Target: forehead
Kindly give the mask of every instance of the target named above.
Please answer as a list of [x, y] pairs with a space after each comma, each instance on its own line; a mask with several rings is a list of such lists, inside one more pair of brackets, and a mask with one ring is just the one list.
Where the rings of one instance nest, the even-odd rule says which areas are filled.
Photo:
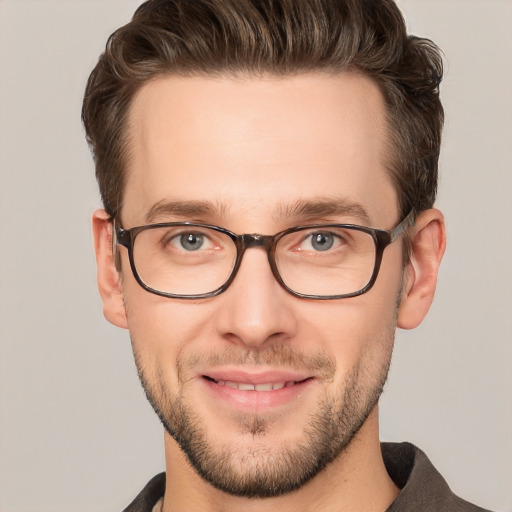
[[135, 97], [130, 113], [128, 133], [130, 141], [129, 164], [122, 211], [123, 222], [128, 226], [142, 223], [150, 208], [166, 202], [206, 202], [219, 207], [211, 215], [249, 219], [270, 218], [276, 210], [284, 211], [291, 204], [303, 201], [342, 199], [363, 207], [371, 220], [396, 214], [396, 196], [386, 171], [385, 114], [382, 96], [371, 80], [354, 74], [331, 75], [316, 73], [289, 77], [193, 77], [173, 76], [163, 77], [146, 84]]

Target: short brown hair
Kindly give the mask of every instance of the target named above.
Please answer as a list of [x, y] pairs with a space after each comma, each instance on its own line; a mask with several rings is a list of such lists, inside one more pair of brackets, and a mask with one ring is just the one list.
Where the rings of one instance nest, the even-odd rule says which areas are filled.
[[391, 152], [388, 168], [396, 189], [402, 216], [412, 209], [418, 212], [430, 208], [436, 197], [439, 154], [443, 121], [443, 109], [439, 99], [439, 86], [442, 76], [442, 61], [438, 48], [429, 40], [407, 35], [403, 17], [393, 0], [149, 0], [138, 8], [131, 22], [114, 32], [88, 80], [82, 111], [88, 141], [94, 155], [97, 177], [105, 210], [115, 218], [121, 209], [128, 152], [127, 119], [131, 103], [138, 90], [151, 79], [168, 74], [202, 75], [251, 73], [257, 76], [268, 74], [281, 76], [316, 71], [334, 73], [345, 71], [356, 71], [372, 79], [379, 86], [387, 106], [388, 136]]

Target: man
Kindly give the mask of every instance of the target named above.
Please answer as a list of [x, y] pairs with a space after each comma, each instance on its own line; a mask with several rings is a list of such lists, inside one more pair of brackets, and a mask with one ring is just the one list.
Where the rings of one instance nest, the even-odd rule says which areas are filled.
[[139, 7], [131, 23], [113, 33], [88, 82], [82, 115], [94, 156], [104, 208], [93, 215], [99, 286], [107, 320], [129, 330], [140, 380], [165, 429], [166, 473], [154, 478], [126, 511], [273, 511], [484, 510], [456, 498], [422, 452], [410, 444], [379, 444], [377, 404], [387, 376], [396, 328], [412, 329], [421, 323], [431, 304], [446, 240], [442, 214], [434, 206], [443, 112], [437, 92], [443, 69], [437, 48], [429, 41], [407, 36], [401, 14], [391, 0], [150, 0]]

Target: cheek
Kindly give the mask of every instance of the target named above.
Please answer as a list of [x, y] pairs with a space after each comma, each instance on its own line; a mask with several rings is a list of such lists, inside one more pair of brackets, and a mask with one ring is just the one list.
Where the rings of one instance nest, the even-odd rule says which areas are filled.
[[127, 318], [133, 349], [139, 364], [143, 367], [145, 373], [159, 374], [174, 387], [177, 383], [177, 362], [180, 354], [184, 351], [194, 350], [199, 340], [211, 339], [207, 331], [212, 328], [209, 309], [201, 304], [174, 300], [158, 296], [145, 291], [134, 281], [128, 281], [123, 284], [124, 298]]
[[[330, 350], [336, 361], [336, 377], [325, 389], [327, 396], [335, 397], [339, 400], [348, 400], [351, 404], [365, 402], [379, 392], [386, 380], [394, 344], [395, 320], [395, 313], [388, 309], [384, 311], [375, 305], [371, 308], [366, 305], [358, 309], [356, 305], [338, 316], [338, 320], [332, 331], [334, 335], [330, 340]], [[353, 395], [347, 396], [348, 391]]]
[[389, 308], [389, 304], [380, 301], [370, 304], [366, 301], [353, 298], [351, 304], [339, 305], [335, 311], [328, 311], [329, 307], [321, 310], [315, 315], [315, 326], [311, 326], [311, 330], [315, 329], [319, 332], [323, 332], [324, 348], [336, 357], [338, 369], [346, 372], [356, 364], [363, 354], [374, 352], [384, 344], [391, 344], [396, 323], [396, 317], [395, 308]]
[[380, 275], [372, 290], [362, 296], [336, 301], [316, 302], [307, 304], [301, 313], [303, 334], [301, 338], [307, 340], [321, 340], [322, 348], [335, 357], [339, 376], [345, 376], [356, 366], [360, 364], [373, 367], [380, 366], [388, 360], [392, 349], [396, 327], [397, 307], [401, 278], [401, 268], [397, 265], [394, 270]]

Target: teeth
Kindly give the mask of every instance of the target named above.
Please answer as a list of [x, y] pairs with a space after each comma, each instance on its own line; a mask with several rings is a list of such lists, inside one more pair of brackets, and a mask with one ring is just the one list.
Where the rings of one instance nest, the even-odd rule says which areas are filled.
[[240, 390], [246, 391], [255, 390], [255, 386], [251, 384], [249, 384], [239, 383], [237, 387]]
[[282, 382], [272, 383], [256, 384], [256, 385], [248, 383], [240, 383], [229, 381], [218, 380], [216, 381], [218, 385], [225, 386], [232, 388], [237, 389], [244, 391], [269, 391], [282, 389], [285, 387], [290, 387], [294, 385], [295, 381]]
[[259, 384], [253, 387], [257, 391], [271, 391], [273, 388], [274, 390], [272, 382], [267, 384]]

